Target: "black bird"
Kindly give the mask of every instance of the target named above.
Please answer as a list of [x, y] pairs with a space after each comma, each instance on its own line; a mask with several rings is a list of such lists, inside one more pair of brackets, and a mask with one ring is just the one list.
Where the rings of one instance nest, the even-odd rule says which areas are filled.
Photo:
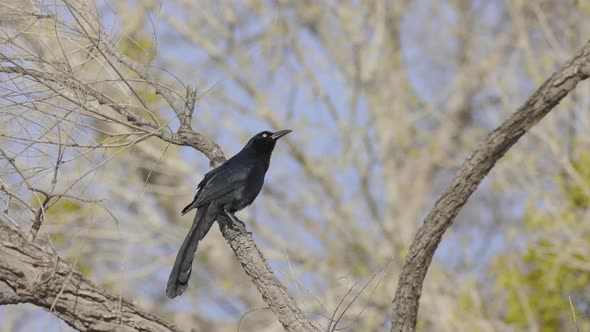
[[187, 287], [192, 268], [192, 264], [199, 240], [202, 240], [221, 213], [225, 214], [234, 222], [240, 222], [233, 214], [251, 204], [259, 193], [263, 185], [265, 175], [268, 169], [272, 152], [278, 139], [292, 131], [290, 130], [283, 130], [275, 132], [263, 131], [252, 137], [241, 151], [221, 165], [207, 173], [204, 178], [198, 185], [198, 190], [193, 201], [182, 210], [183, 215], [195, 208], [198, 208], [191, 227], [179, 250], [167, 284], [166, 294], [170, 299], [182, 294]]

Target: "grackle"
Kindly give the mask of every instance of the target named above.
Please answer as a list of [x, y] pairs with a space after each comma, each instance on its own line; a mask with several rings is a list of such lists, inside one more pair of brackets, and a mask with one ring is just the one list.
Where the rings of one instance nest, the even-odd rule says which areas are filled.
[[214, 222], [223, 213], [233, 222], [240, 222], [233, 214], [252, 203], [259, 193], [263, 185], [265, 175], [268, 169], [272, 152], [278, 139], [292, 131], [290, 130], [282, 130], [274, 133], [267, 131], [263, 131], [252, 137], [241, 151], [220, 166], [208, 172], [198, 185], [196, 194], [193, 201], [182, 210], [183, 215], [195, 208], [198, 208], [191, 227], [180, 248], [167, 283], [166, 293], [169, 298], [173, 298], [182, 294], [187, 287], [192, 268], [192, 264], [198, 244], [208, 232]]

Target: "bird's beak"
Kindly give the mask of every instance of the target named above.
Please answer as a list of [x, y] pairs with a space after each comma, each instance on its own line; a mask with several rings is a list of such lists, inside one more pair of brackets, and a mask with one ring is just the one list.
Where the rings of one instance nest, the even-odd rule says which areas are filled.
[[278, 131], [272, 134], [271, 137], [273, 140], [277, 140], [282, 137], [286, 135], [291, 132], [293, 131], [288, 129], [286, 130], [284, 130]]

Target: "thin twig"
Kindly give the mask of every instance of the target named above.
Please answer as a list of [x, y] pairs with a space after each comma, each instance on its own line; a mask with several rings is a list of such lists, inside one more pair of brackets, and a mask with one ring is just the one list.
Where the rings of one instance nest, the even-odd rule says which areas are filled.
[[574, 322], [576, 327], [576, 331], [579, 332], [579, 326], [577, 321], [576, 316], [575, 310], [571, 299], [571, 296], [568, 296], [568, 298], [572, 314]]

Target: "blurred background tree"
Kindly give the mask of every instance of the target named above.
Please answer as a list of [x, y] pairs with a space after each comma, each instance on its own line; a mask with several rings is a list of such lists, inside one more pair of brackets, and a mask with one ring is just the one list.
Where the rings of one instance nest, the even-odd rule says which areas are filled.
[[[86, 0], [46, 1], [0, 0], [0, 66], [33, 69], [49, 75], [26, 75], [0, 70], [0, 196], [5, 216], [27, 229], [42, 205], [43, 223], [37, 237], [99, 284], [188, 329], [227, 331], [278, 331], [282, 329], [244, 273], [216, 227], [199, 248], [188, 294], [172, 302], [163, 295], [167, 274], [193, 216], [180, 217], [179, 210], [192, 199], [198, 179], [209, 169], [203, 154], [171, 144], [128, 124], [110, 105], [124, 104], [164, 133], [175, 132], [180, 123], [158, 87], [183, 98], [187, 83], [200, 89], [192, 127], [217, 141], [232, 156], [254, 132], [290, 128], [295, 131], [277, 149], [262, 197], [242, 215], [272, 266], [306, 313], [327, 328], [355, 331], [389, 330], [392, 298], [404, 255], [425, 213], [476, 143], [510, 113], [588, 38], [590, 7], [589, 1], [255, 1], [98, 1]], [[575, 331], [570, 299], [581, 331], [590, 329], [590, 279], [588, 205], [590, 200], [588, 87], [581, 86], [507, 155], [471, 199], [442, 243], [424, 286], [418, 330], [431, 331]], [[18, 331], [67, 329], [63, 323], [33, 306], [0, 306], [0, 330]], [[123, 57], [147, 68], [143, 76], [124, 65]], [[47, 205], [41, 191], [56, 195]], [[83, 85], [67, 84], [73, 77]]]

